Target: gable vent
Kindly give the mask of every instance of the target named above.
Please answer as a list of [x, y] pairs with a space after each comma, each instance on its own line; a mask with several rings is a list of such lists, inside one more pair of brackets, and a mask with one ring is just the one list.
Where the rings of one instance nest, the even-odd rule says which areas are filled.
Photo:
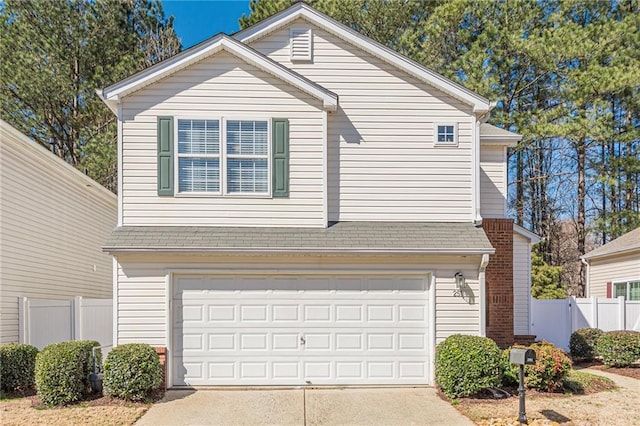
[[312, 61], [312, 32], [310, 28], [292, 28], [290, 31], [290, 56], [291, 61]]

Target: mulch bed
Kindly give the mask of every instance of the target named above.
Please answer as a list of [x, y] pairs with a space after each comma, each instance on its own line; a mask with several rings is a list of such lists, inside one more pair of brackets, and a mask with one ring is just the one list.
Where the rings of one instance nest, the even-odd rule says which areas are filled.
[[[104, 396], [100, 394], [88, 394], [83, 400], [67, 405], [69, 407], [78, 406], [87, 407], [110, 406], [137, 407], [144, 407], [151, 403], [154, 403], [160, 400], [164, 395], [164, 390], [157, 390], [145, 401], [137, 402], [129, 401], [116, 398], [109, 396]], [[38, 396], [33, 393], [30, 395], [21, 395], [18, 397], [26, 397], [30, 400], [32, 408], [41, 409], [52, 409], [63, 408], [66, 406], [58, 406], [50, 407], [42, 403]]]

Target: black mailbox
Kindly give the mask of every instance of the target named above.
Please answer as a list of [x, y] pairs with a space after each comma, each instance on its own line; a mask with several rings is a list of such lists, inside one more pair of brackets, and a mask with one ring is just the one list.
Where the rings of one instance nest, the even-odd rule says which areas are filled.
[[536, 363], [536, 355], [534, 349], [520, 348], [512, 348], [510, 351], [510, 362], [515, 364], [524, 365], [532, 365]]

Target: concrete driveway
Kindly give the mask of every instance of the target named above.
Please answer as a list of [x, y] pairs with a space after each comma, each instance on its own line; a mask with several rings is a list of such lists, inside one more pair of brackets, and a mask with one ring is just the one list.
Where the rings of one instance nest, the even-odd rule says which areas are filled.
[[153, 406], [135, 425], [335, 425], [472, 425], [471, 421], [437, 396], [434, 388], [351, 388], [347, 389], [241, 390], [227, 390], [169, 391], [164, 399]]

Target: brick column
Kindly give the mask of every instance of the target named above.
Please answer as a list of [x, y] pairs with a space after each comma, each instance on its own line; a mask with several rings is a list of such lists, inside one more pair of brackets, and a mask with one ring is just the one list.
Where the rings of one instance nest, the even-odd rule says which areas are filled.
[[161, 384], [161, 388], [165, 390], [167, 389], [167, 385], [168, 381], [167, 379], [166, 356], [166, 347], [155, 347], [156, 353], [158, 354], [163, 371], [163, 380]]
[[513, 294], [513, 219], [498, 219], [483, 219], [483, 228], [488, 238], [497, 252], [490, 257], [485, 276], [486, 284], [486, 305], [487, 309], [486, 328], [486, 335], [494, 340], [499, 346], [504, 347], [511, 345], [514, 341]]

